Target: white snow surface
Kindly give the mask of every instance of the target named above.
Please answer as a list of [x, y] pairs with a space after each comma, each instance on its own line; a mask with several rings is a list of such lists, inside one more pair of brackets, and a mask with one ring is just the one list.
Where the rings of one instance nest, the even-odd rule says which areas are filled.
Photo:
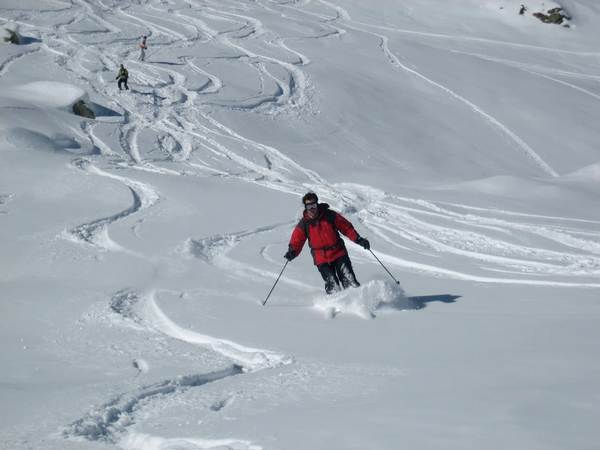
[[[526, 15], [517, 14], [522, 0], [142, 0], [1, 0], [0, 29], [19, 29], [21, 45], [0, 44], [0, 450], [170, 449], [301, 450], [492, 449], [597, 450], [600, 440], [600, 146], [600, 8], [596, 0], [529, 1]], [[301, 214], [300, 196], [310, 190], [349, 219], [371, 243], [373, 254], [347, 240], [346, 244], [361, 286], [327, 296], [307, 249], [287, 267], [265, 306], [261, 305], [282, 269], [290, 235]], [[568, 27], [544, 24], [531, 15], [560, 5], [571, 16]], [[74, 115], [70, 106], [81, 98], [97, 113], [94, 121]], [[120, 63], [129, 70], [129, 91], [119, 91], [114, 80]], [[149, 36], [145, 62], [138, 61], [140, 36]]]
[[28, 104], [40, 107], [68, 109], [72, 107], [77, 101], [82, 100], [86, 97], [86, 93], [82, 88], [66, 83], [50, 81], [39, 81], [13, 87], [7, 92], [7, 96], [20, 100]]

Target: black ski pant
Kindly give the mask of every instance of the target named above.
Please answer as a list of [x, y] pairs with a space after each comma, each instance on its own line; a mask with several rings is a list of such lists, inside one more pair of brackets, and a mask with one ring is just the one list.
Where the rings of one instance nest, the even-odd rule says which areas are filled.
[[128, 90], [129, 90], [127, 83], [128, 78], [122, 78], [118, 79], [118, 86], [119, 90], [122, 90], [122, 84], [124, 84], [125, 89]]
[[347, 254], [329, 263], [320, 264], [317, 267], [325, 283], [325, 288], [327, 295], [340, 290], [340, 283], [344, 290], [350, 286], [359, 287], [360, 285], [355, 276], [349, 256]]

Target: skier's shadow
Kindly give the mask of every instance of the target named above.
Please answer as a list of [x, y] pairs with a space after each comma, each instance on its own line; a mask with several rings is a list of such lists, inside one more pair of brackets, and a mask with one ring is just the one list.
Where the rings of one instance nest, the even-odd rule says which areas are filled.
[[441, 294], [443, 295], [416, 296], [408, 297], [408, 300], [415, 304], [417, 307], [414, 309], [422, 309], [426, 307], [428, 303], [434, 302], [451, 303], [455, 303], [457, 299], [461, 297], [460, 295]]
[[388, 302], [381, 304], [378, 310], [417, 310], [426, 308], [428, 304], [432, 302], [455, 303], [457, 299], [461, 297], [460, 295], [441, 294], [439, 295], [417, 296], [405, 297], [401, 297], [389, 303]]

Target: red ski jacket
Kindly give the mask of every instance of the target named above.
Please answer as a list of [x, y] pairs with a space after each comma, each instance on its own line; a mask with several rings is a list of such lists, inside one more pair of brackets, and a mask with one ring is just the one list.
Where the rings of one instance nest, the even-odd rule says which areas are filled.
[[330, 209], [328, 204], [322, 203], [318, 205], [318, 216], [314, 219], [310, 219], [305, 210], [302, 218], [293, 230], [289, 245], [296, 255], [299, 255], [307, 239], [308, 239], [315, 266], [318, 265], [332, 262], [348, 253], [343, 240], [339, 234], [339, 231], [354, 242], [360, 237], [351, 223], [340, 214]]

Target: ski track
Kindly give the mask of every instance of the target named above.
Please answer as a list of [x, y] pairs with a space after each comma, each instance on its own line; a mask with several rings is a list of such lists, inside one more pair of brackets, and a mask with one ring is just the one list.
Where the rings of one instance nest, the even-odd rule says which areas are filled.
[[165, 315], [158, 305], [155, 298], [157, 292], [153, 291], [148, 294], [143, 313], [144, 321], [149, 324], [151, 328], [173, 338], [192, 344], [208, 348], [232, 360], [245, 371], [256, 371], [268, 368], [272, 368], [291, 363], [293, 361], [290, 357], [270, 351], [247, 347], [225, 339], [216, 338], [185, 329], [179, 326]]
[[[272, 232], [282, 228], [287, 230], [292, 227], [294, 223], [286, 223], [249, 230], [236, 233], [216, 235], [200, 239], [195, 239], [189, 238], [185, 243], [183, 247], [184, 252], [213, 266], [221, 268], [224, 272], [234, 275], [239, 278], [254, 281], [258, 279], [264, 280], [265, 284], [270, 284], [277, 275], [275, 272], [256, 268], [254, 264], [237, 261], [227, 255], [244, 240], [254, 239], [263, 234]], [[310, 285], [287, 277], [281, 280], [282, 282], [303, 290], [308, 292], [313, 290]], [[260, 253], [264, 259], [273, 264], [275, 262], [267, 255], [261, 249]]]
[[135, 424], [136, 414], [145, 406], [166, 397], [183, 393], [190, 389], [244, 373], [242, 367], [238, 365], [232, 365], [231, 367], [208, 373], [188, 375], [166, 380], [138, 388], [131, 392], [121, 394], [65, 427], [62, 433], [64, 438], [84, 438], [88, 440], [118, 445], [121, 440], [129, 444], [127, 448], [146, 448], [148, 447], [130, 446], [133, 438], [127, 436], [123, 437], [128, 426]]
[[495, 58], [484, 55], [473, 53], [453, 50], [454, 53], [461, 54], [477, 58], [483, 60], [500, 64], [507, 66], [516, 68], [532, 75], [543, 78], [570, 88], [596, 99], [596, 100], [600, 100], [600, 95], [592, 92], [586, 89], [568, 82], [552, 77], [546, 73], [578, 79], [589, 79], [595, 81], [600, 81], [600, 76], [591, 75], [559, 70], [533, 65], [521, 63], [514, 61], [499, 58]]
[[[143, 408], [166, 397], [181, 394], [192, 388], [196, 388], [234, 376], [289, 364], [293, 362], [293, 358], [271, 351], [244, 346], [229, 340], [217, 338], [183, 328], [168, 317], [160, 307], [156, 298], [158, 293], [155, 289], [144, 293], [128, 289], [117, 292], [112, 296], [109, 306], [109, 310], [127, 323], [132, 323], [136, 329], [156, 333], [213, 351], [231, 360], [234, 364], [224, 369], [207, 373], [180, 376], [137, 388], [132, 391], [117, 396], [65, 427], [62, 433], [64, 438], [84, 438], [88, 440], [109, 443], [132, 449], [151, 448], [152, 443], [163, 445], [176, 445], [193, 444], [206, 449], [224, 445], [234, 448], [253, 450], [262, 448], [247, 441], [234, 439], [205, 440], [188, 438], [174, 439], [155, 437], [127, 431], [128, 427], [136, 423], [136, 418]], [[138, 374], [147, 370], [147, 363], [143, 360], [134, 360], [133, 365], [138, 370]]]
[[0, 64], [0, 77], [6, 74], [10, 67], [16, 62], [25, 57], [36, 53], [40, 51], [39, 47], [23, 51], [14, 55], [12, 55]]
[[85, 159], [77, 159], [72, 162], [73, 166], [88, 173], [119, 181], [130, 189], [133, 199], [133, 204], [128, 208], [118, 213], [80, 225], [68, 231], [66, 237], [74, 240], [92, 245], [105, 250], [110, 250], [125, 251], [125, 249], [110, 239], [107, 228], [117, 221], [122, 220], [138, 212], [149, 208], [159, 201], [160, 197], [156, 191], [150, 186], [143, 183], [109, 173], [98, 168], [89, 161]]
[[[213, 109], [231, 109], [266, 115], [310, 113], [312, 82], [303, 69], [312, 60], [288, 43], [301, 40], [339, 38], [352, 31], [376, 37], [387, 64], [421, 80], [463, 104], [497, 132], [505, 136], [546, 175], [559, 176], [522, 138], [478, 105], [404, 63], [389, 47], [388, 37], [375, 30], [432, 38], [466, 41], [568, 55], [597, 57], [597, 52], [575, 52], [467, 36], [455, 36], [380, 26], [354, 21], [344, 8], [326, 0], [315, 1], [334, 13], [330, 15], [304, 9], [312, 0], [285, 2], [227, 2], [184, 0], [181, 7], [173, 2], [144, 2], [145, 9], [135, 6], [107, 6], [97, 1], [73, 0], [51, 27], [41, 27], [22, 17], [18, 21], [24, 28], [39, 31], [41, 43], [0, 63], [0, 77], [6, 74], [17, 60], [40, 51], [46, 53], [122, 115], [118, 126], [118, 149], [103, 141], [96, 131], [99, 122], [83, 125], [81, 133], [102, 155], [97, 159], [75, 159], [71, 165], [87, 173], [117, 181], [130, 189], [133, 204], [120, 212], [79, 225], [66, 232], [66, 237], [102, 250], [129, 251], [110, 239], [108, 227], [131, 216], [145, 214], [161, 199], [155, 187], [112, 172], [116, 169], [137, 170], [172, 176], [190, 175], [231, 177], [277, 191], [298, 195], [309, 189], [317, 191], [343, 213], [356, 215], [367, 232], [403, 252], [406, 259], [378, 251], [379, 258], [394, 267], [442, 278], [472, 282], [541, 286], [598, 288], [600, 271], [600, 233], [592, 229], [598, 222], [566, 217], [550, 217], [396, 196], [369, 187], [350, 184], [332, 185], [315, 172], [300, 165], [277, 148], [246, 138], [210, 115]], [[158, 291], [139, 292], [126, 290], [115, 293], [110, 302], [111, 311], [133, 326], [213, 351], [231, 360], [233, 365], [218, 371], [173, 378], [139, 388], [118, 396], [66, 427], [63, 436], [117, 444], [123, 448], [227, 447], [248, 450], [261, 449], [245, 440], [170, 439], [127, 431], [145, 405], [208, 383], [293, 362], [288, 356], [205, 335], [181, 327], [167, 316], [157, 302]], [[292, 227], [290, 222], [240, 232], [185, 241], [183, 253], [229, 271], [239, 278], [272, 282], [277, 271], [253, 267], [228, 255], [238, 244], [261, 235]], [[220, 59], [249, 68], [261, 85], [251, 97], [226, 100], [227, 80], [210, 71], [211, 63]], [[597, 81], [600, 77], [507, 61], [476, 54], [470, 56], [508, 65], [600, 99], [600, 95], [553, 77], [557, 76]], [[279, 36], [252, 14], [252, 7], [261, 7], [314, 31], [300, 37]], [[151, 61], [164, 50], [177, 54], [201, 42], [221, 50], [221, 56], [177, 56], [178, 63]], [[112, 75], [125, 57], [128, 61], [133, 92], [115, 96]], [[137, 62], [136, 35], [134, 30], [144, 29], [152, 44], [145, 63]], [[462, 270], [421, 262], [425, 257], [435, 261], [440, 254], [450, 254], [466, 263]], [[82, 20], [94, 21], [101, 29], [83, 33], [68, 30]], [[146, 150], [139, 138], [149, 131], [156, 139], [156, 147]], [[280, 266], [269, 254], [270, 245], [262, 246], [260, 253], [270, 268]], [[282, 281], [308, 293], [314, 288], [285, 276]], [[214, 29], [209, 22], [227, 23], [227, 29]], [[192, 87], [192, 77], [200, 77], [204, 82]], [[2, 195], [0, 205], [11, 197]]]
[[346, 10], [325, 0], [317, 0], [322, 4], [336, 10], [338, 17], [344, 21], [344, 25], [351, 29], [377, 37], [380, 41], [380, 47], [382, 51], [391, 65], [411, 74], [425, 82], [441, 90], [465, 105], [474, 112], [480, 116], [493, 127], [513, 141], [519, 149], [521, 149], [545, 174], [555, 177], [559, 176], [557, 172], [547, 163], [520, 137], [501, 122], [490, 114], [485, 111], [480, 107], [449, 88], [439, 83], [401, 62], [399, 58], [394, 54], [389, 47], [389, 37], [357, 26]]
[[294, 361], [290, 357], [270, 351], [243, 346], [229, 340], [217, 338], [202, 334], [183, 328], [170, 319], [159, 306], [157, 301], [158, 291], [153, 290], [143, 293], [133, 290], [125, 289], [114, 294], [110, 303], [110, 310], [125, 320], [152, 332], [156, 332], [172, 338], [211, 350], [231, 360], [235, 364], [241, 367], [245, 373], [288, 364]]
[[[13, 195], [11, 194], [0, 194], [0, 205], [3, 205], [7, 203], [12, 200]], [[10, 213], [6, 210], [0, 210], [0, 214], [7, 214]]]
[[432, 276], [457, 280], [490, 284], [528, 285], [529, 286], [552, 287], [563, 287], [570, 288], [574, 287], [587, 288], [600, 288], [600, 283], [550, 281], [519, 278], [509, 278], [482, 276], [475, 275], [468, 273], [443, 268], [427, 264], [423, 264], [379, 252], [378, 255], [381, 260], [398, 267], [402, 267], [409, 271], [426, 274]]
[[379, 25], [356, 21], [352, 21], [356, 24], [376, 29], [399, 33], [426, 37], [445, 40], [450, 40], [467, 41], [494, 45], [501, 46], [505, 46], [535, 51], [561, 54], [566, 55], [592, 57], [598, 57], [600, 52], [591, 52], [573, 51], [564, 49], [560, 49], [513, 42], [468, 36], [452, 35], [440, 33], [436, 33]]

